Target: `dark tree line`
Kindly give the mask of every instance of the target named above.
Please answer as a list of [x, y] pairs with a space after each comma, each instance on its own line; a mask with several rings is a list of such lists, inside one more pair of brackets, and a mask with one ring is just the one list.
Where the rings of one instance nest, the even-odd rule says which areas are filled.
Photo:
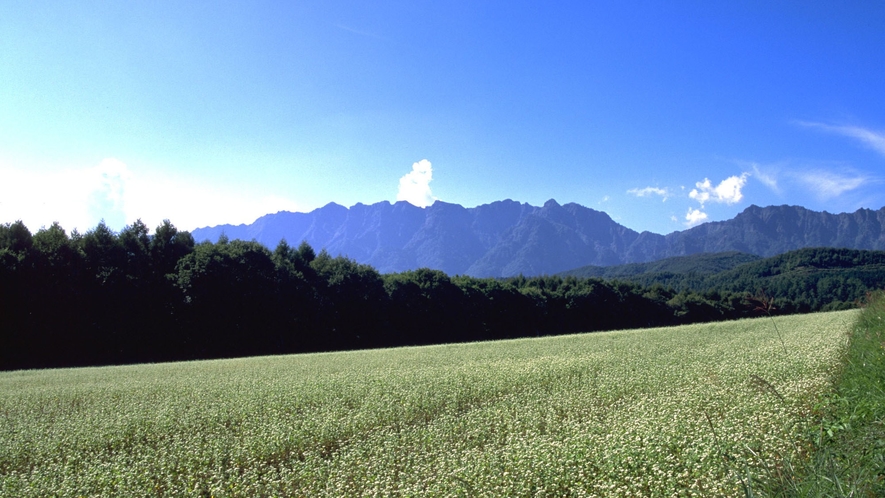
[[152, 236], [144, 223], [137, 222], [116, 234], [102, 223], [85, 234], [74, 232], [69, 237], [57, 223], [32, 235], [21, 222], [0, 227], [0, 341], [0, 364], [6, 368], [122, 363], [174, 357], [165, 347], [177, 334], [180, 293], [168, 276], [176, 274], [178, 262], [194, 250], [194, 242], [189, 233], [179, 231], [167, 221], [158, 227]]
[[520, 277], [504, 280], [451, 276], [429, 268], [383, 276], [370, 266], [322, 251], [318, 254], [305, 242], [294, 248], [283, 241], [272, 251], [258, 243], [222, 238], [216, 243], [195, 243], [192, 236], [165, 221], [151, 233], [139, 220], [116, 234], [103, 223], [88, 232], [68, 234], [56, 223], [33, 234], [20, 222], [0, 226], [0, 368], [7, 369], [147, 362], [473, 341], [652, 326], [738, 318], [749, 314], [745, 290], [676, 291], [671, 287], [572, 277]]

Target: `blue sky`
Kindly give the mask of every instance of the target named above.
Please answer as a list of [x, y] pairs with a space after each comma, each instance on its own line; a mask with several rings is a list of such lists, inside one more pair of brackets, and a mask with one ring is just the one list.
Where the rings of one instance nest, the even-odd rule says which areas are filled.
[[85, 231], [103, 219], [115, 230], [139, 218], [153, 228], [166, 217], [183, 230], [224, 223], [247, 223], [264, 214], [281, 210], [308, 211], [333, 201], [347, 206], [403, 199], [422, 205], [437, 199], [470, 207], [508, 198], [537, 205], [551, 198], [602, 210], [630, 229], [667, 233], [706, 221], [729, 219], [748, 206], [790, 204], [837, 213], [885, 206], [885, 8], [881, 2], [741, 2], [670, 1], [566, 2], [262, 2], [50, 2], [13, 0], [0, 3], [0, 224], [22, 219], [33, 232], [58, 220], [64, 228]]

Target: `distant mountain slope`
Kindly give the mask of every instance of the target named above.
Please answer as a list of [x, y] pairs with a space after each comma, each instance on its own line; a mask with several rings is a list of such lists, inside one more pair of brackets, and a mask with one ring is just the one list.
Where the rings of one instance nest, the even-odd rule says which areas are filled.
[[834, 214], [813, 211], [797, 206], [750, 206], [731, 220], [703, 224], [693, 228], [665, 235], [634, 231], [615, 222], [605, 213], [572, 203], [561, 206], [552, 199], [540, 207], [506, 200], [470, 208], [438, 201], [428, 208], [419, 208], [405, 202], [382, 202], [370, 205], [358, 204], [349, 209], [333, 203], [308, 213], [281, 212], [264, 216], [249, 225], [226, 225], [193, 230], [194, 239], [215, 241], [223, 233], [231, 239], [256, 240], [273, 249], [282, 238], [295, 245], [305, 240], [317, 250], [325, 249], [333, 255], [341, 254], [373, 266], [383, 273], [427, 267], [441, 270], [451, 275], [464, 274], [482, 277], [553, 274], [589, 265], [604, 266], [649, 262], [674, 257], [704, 253], [739, 252], [766, 257], [805, 247], [840, 247], [856, 249], [885, 249], [885, 208], [876, 211], [864, 209], [851, 213]]
[[678, 256], [647, 263], [632, 263], [614, 266], [587, 266], [559, 273], [563, 276], [590, 277], [609, 279], [628, 279], [633, 277], [667, 273], [684, 274], [692, 273], [704, 275], [714, 274], [729, 270], [746, 263], [757, 261], [764, 258], [760, 256], [733, 251], [718, 253], [704, 253], [687, 256]]
[[804, 247], [840, 247], [858, 249], [885, 249], [885, 208], [876, 211], [861, 209], [852, 213], [831, 214], [826, 212], [815, 212], [799, 206], [771, 206], [763, 208], [752, 205], [732, 219], [726, 221], [706, 223], [681, 232], [675, 232], [666, 236], [668, 250], [672, 255], [706, 252], [738, 251], [763, 256], [771, 256]]
[[761, 291], [776, 300], [787, 301], [796, 308], [787, 311], [806, 311], [820, 309], [825, 306], [838, 307], [845, 303], [849, 304], [864, 297], [865, 293], [871, 290], [885, 288], [885, 251], [836, 248], [802, 248], [767, 258], [738, 253], [701, 254], [690, 256], [670, 258], [651, 263], [628, 264], [610, 267], [586, 267], [561, 273], [562, 276], [592, 277], [630, 282], [648, 287], [658, 284], [681, 291], [728, 293], [755, 293]]
[[757, 288], [764, 289], [774, 295], [795, 292], [800, 289], [804, 292], [843, 300], [847, 288], [881, 289], [885, 287], [885, 251], [877, 250], [861, 250], [838, 248], [803, 248], [768, 258], [738, 266], [730, 270], [708, 276], [698, 290], [714, 289], [731, 290]]

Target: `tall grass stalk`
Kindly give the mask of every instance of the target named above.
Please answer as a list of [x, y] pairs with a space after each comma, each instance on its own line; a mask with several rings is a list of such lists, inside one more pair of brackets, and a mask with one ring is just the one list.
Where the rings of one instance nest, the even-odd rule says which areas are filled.
[[773, 300], [766, 295], [765, 292], [760, 290], [756, 296], [747, 297], [747, 299], [754, 307], [754, 311], [764, 312], [770, 320], [781, 343], [785, 355], [789, 355], [784, 339], [771, 312], [776, 309], [774, 305]]
[[819, 421], [808, 436], [811, 441], [811, 453], [805, 460], [784, 459], [782, 477], [774, 481], [765, 493], [771, 496], [798, 497], [874, 497], [885, 496], [885, 387], [885, 291], [868, 295], [856, 325], [851, 331], [841, 369], [835, 376], [833, 393], [817, 406], [815, 412]]

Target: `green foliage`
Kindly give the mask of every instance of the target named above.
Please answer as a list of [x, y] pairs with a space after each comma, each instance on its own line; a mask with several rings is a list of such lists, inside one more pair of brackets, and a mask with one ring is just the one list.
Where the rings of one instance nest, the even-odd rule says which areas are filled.
[[138, 221], [116, 234], [103, 223], [82, 235], [75, 231], [69, 237], [58, 223], [40, 230], [32, 237], [21, 223], [0, 228], [1, 254], [11, 255], [10, 249], [15, 248], [15, 268], [4, 264], [0, 270], [0, 298], [5, 309], [0, 310], [7, 319], [1, 338], [4, 347], [0, 347], [0, 368], [14, 368], [144, 361], [175, 357], [161, 352], [168, 344], [167, 339], [175, 334], [172, 284], [165, 275], [174, 270], [176, 262], [194, 247], [188, 232], [178, 232], [168, 221], [158, 227], [154, 236], [149, 235], [147, 227]]
[[94, 279], [96, 284], [100, 286], [105, 286], [118, 284], [118, 280], [123, 278], [126, 258], [125, 249], [120, 240], [102, 220], [94, 229], [88, 231], [79, 241], [78, 247], [84, 255], [84, 261], [85, 271]]
[[378, 346], [381, 341], [383, 316], [386, 312], [387, 295], [380, 274], [369, 265], [358, 264], [354, 260], [340, 256], [332, 258], [324, 249], [309, 264], [318, 277], [317, 289], [321, 304], [320, 328], [326, 333], [320, 349], [327, 350], [355, 349]]
[[61, 272], [73, 268], [75, 265], [74, 261], [80, 256], [77, 252], [63, 228], [56, 222], [51, 225], [48, 229], [44, 228], [38, 231], [36, 235], [33, 237], [34, 247], [37, 252], [38, 256], [39, 265], [46, 266], [51, 272]]
[[164, 277], [174, 271], [179, 260], [193, 251], [195, 246], [193, 237], [187, 232], [180, 232], [173, 226], [169, 220], [164, 220], [162, 224], [156, 228], [154, 235], [150, 238], [150, 249], [152, 265], [156, 274]]
[[309, 264], [316, 258], [316, 254], [314, 250], [306, 241], [302, 241], [297, 249], [297, 253], [299, 257], [304, 263]]
[[608, 279], [621, 279], [644, 286], [661, 285], [679, 291], [699, 294], [714, 291], [723, 295], [738, 293], [755, 293], [762, 289], [774, 297], [779, 312], [804, 312], [853, 308], [867, 292], [885, 287], [885, 251], [873, 251], [831, 248], [806, 248], [763, 259], [740, 253], [703, 254], [663, 260], [659, 262], [602, 268], [590, 267], [566, 273], [599, 276]]
[[234, 240], [222, 244], [200, 243], [194, 250], [179, 260], [176, 270], [175, 286], [181, 291], [183, 302], [179, 309], [185, 322], [200, 323], [201, 326], [183, 330], [184, 334], [182, 347], [190, 357], [201, 358], [225, 356], [236, 350], [243, 355], [263, 353], [268, 347], [261, 334], [251, 334], [254, 329], [272, 334], [271, 325], [266, 319], [273, 311], [277, 277], [276, 268], [269, 250], [256, 242]]
[[709, 278], [703, 288], [717, 288], [728, 291], [749, 289], [753, 286], [764, 289], [771, 295], [789, 303], [797, 311], [821, 309], [825, 306], [836, 307], [860, 301], [868, 291], [885, 287], [885, 251], [868, 251], [826, 248], [813, 248], [794, 251], [736, 268]]
[[721, 253], [704, 253], [688, 256], [671, 257], [647, 263], [636, 263], [603, 267], [599, 266], [588, 266], [561, 273], [562, 276], [591, 277], [610, 279], [629, 279], [633, 277], [644, 275], [654, 275], [661, 276], [671, 274], [684, 275], [682, 274], [708, 275], [723, 272], [744, 264], [760, 260], [759, 256], [738, 252], [723, 252]]
[[0, 248], [8, 251], [12, 253], [23, 255], [30, 251], [33, 245], [33, 239], [31, 233], [21, 220], [14, 223], [8, 223], [4, 225], [0, 225]]
[[26, 271], [27, 261], [31, 254], [33, 246], [33, 239], [31, 233], [20, 220], [15, 223], [0, 225], [0, 276], [5, 279], [12, 279], [14, 273], [20, 270]]

